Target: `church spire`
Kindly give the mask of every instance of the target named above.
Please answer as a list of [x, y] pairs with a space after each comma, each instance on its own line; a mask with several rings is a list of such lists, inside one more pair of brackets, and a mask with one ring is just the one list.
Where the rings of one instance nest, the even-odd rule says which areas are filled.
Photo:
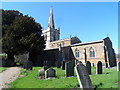
[[53, 28], [55, 28], [54, 24], [53, 11], [52, 6], [50, 9], [50, 14], [48, 23], [48, 27]]

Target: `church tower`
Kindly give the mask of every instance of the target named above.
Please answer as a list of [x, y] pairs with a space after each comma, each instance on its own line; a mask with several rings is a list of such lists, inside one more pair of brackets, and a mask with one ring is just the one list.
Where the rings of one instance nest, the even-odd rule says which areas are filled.
[[59, 37], [60, 33], [60, 29], [58, 28], [59, 29], [55, 29], [54, 19], [53, 14], [53, 8], [50, 8], [50, 13], [48, 23], [48, 25], [46, 29], [42, 31], [42, 33], [46, 41], [46, 49], [49, 49], [50, 42], [56, 41], [60, 39], [60, 35]]

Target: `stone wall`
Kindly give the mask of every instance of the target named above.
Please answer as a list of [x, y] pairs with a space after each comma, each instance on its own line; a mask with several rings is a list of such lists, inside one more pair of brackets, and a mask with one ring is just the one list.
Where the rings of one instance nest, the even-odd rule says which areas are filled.
[[[83, 44], [72, 46], [71, 48], [75, 58], [83, 63], [85, 63], [85, 54], [83, 53], [85, 53], [84, 49], [86, 49], [86, 61], [90, 61], [92, 63], [97, 64], [98, 61], [102, 61], [100, 62], [105, 63], [105, 58], [104, 51], [103, 42], [99, 42], [97, 43]], [[95, 53], [95, 58], [91, 58], [90, 55], [90, 51], [89, 51], [91, 47], [94, 49]], [[75, 50], [78, 49], [80, 50], [80, 57], [78, 58], [76, 58], [75, 54]]]
[[54, 48], [58, 48], [60, 45], [61, 43], [61, 47], [67, 46], [71, 45], [71, 40], [69, 39], [63, 39], [65, 40], [60, 40], [52, 42], [50, 42], [50, 45], [49, 45], [51, 49]]
[[[102, 39], [104, 40], [94, 41], [95, 42], [80, 43], [64, 47], [61, 47], [62, 59], [60, 59], [60, 53], [59, 48], [52, 49], [46, 50], [44, 52], [44, 58], [45, 56], [44, 60], [46, 60], [51, 61], [54, 66], [55, 61], [61, 60], [62, 62], [62, 60], [69, 61], [77, 59], [78, 60], [82, 62], [83, 63], [87, 62], [85, 61], [90, 61], [90, 63], [94, 63], [95, 66], [98, 62], [99, 61], [101, 61], [104, 66], [106, 63], [111, 67], [116, 65], [116, 61], [114, 49], [112, 47], [112, 41], [111, 43], [110, 39]], [[95, 57], [90, 57], [90, 50], [91, 46], [94, 49], [95, 53]], [[75, 51], [77, 48], [80, 52], [80, 56], [78, 59], [75, 55]]]

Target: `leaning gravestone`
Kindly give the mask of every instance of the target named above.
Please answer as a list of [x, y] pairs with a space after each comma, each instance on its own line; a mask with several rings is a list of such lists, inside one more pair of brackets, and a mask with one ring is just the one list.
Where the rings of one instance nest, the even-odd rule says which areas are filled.
[[96, 70], [96, 74], [102, 74], [102, 62], [100, 60], [97, 64]]
[[46, 70], [45, 78], [52, 78], [56, 77], [56, 71], [54, 69], [50, 68]]
[[75, 65], [79, 64], [77, 63], [83, 63], [81, 61], [77, 60], [75, 60]]
[[66, 77], [73, 76], [74, 76], [74, 63], [71, 61], [65, 63], [66, 76]]
[[120, 71], [120, 62], [117, 62], [117, 71]]
[[75, 58], [75, 66], [77, 64], [77, 60]]
[[88, 60], [86, 63], [86, 67], [89, 75], [90, 73], [91, 75], [91, 64]]
[[92, 83], [91, 81], [88, 73], [85, 66], [81, 63], [78, 63], [75, 67], [75, 69], [79, 83], [80, 84], [80, 88], [83, 88], [83, 90], [85, 89], [86, 90], [86, 88], [91, 89], [89, 90], [93, 90]]
[[33, 66], [33, 65], [32, 61], [28, 61], [24, 62], [24, 66], [23, 64], [24, 69], [28, 70], [32, 70]]
[[65, 70], [65, 61], [62, 61], [62, 70]]
[[81, 61], [77, 61], [77, 65], [79, 63], [83, 63]]

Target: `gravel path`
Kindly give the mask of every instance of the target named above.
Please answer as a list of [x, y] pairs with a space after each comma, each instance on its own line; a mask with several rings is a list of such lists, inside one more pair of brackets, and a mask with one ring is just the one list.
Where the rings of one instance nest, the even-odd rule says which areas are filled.
[[7, 84], [13, 81], [19, 77], [20, 72], [21, 68], [19, 67], [11, 67], [1, 73], [0, 74], [0, 90], [3, 88], [7, 88], [9, 87], [5, 84]]

